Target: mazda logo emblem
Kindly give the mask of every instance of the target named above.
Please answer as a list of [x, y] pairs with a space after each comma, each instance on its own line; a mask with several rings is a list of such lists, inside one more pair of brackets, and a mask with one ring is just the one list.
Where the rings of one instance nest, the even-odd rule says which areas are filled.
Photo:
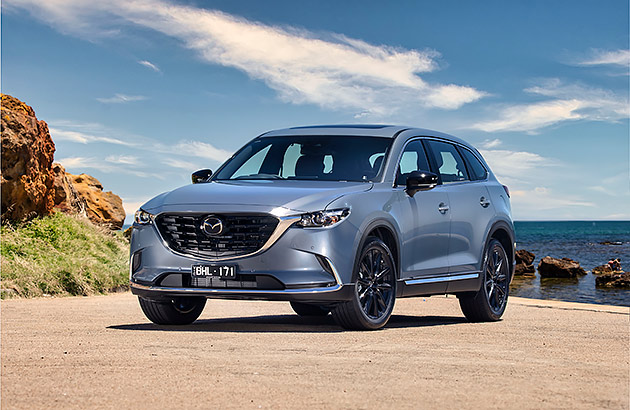
[[208, 216], [202, 221], [201, 228], [204, 233], [209, 236], [217, 236], [222, 233], [224, 228], [223, 223], [218, 217], [212, 216]]

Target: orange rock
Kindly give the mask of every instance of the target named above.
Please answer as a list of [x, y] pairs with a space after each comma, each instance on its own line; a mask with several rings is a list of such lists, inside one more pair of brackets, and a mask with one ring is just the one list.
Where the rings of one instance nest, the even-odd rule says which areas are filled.
[[82, 197], [86, 205], [85, 211], [88, 218], [93, 222], [108, 226], [112, 229], [121, 229], [125, 218], [125, 213], [121, 198], [111, 192], [104, 192], [102, 184], [95, 178], [86, 174], [75, 175], [66, 173], [67, 177], [80, 197]]
[[52, 169], [54, 178], [53, 188], [54, 190], [54, 208], [65, 213], [75, 213], [81, 215], [86, 216], [86, 210], [87, 206], [86, 201], [77, 191], [73, 184], [68, 177], [68, 175], [62, 165], [58, 163], [53, 163]]
[[55, 146], [51, 138], [46, 122], [37, 120], [33, 109], [21, 101], [9, 95], [2, 94], [1, 114], [1, 151], [2, 159], [0, 180], [2, 193], [1, 197], [2, 217], [12, 220], [24, 220], [35, 216], [48, 214], [52, 211], [54, 203], [53, 194], [53, 176], [51, 168], [55, 150]]

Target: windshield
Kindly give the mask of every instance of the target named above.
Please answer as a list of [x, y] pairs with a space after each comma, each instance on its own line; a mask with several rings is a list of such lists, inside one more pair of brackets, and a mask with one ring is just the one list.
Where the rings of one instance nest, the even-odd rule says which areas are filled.
[[283, 136], [281, 137], [265, 137], [254, 140], [242, 149], [217, 172], [212, 180], [242, 180], [265, 179], [343, 181], [373, 181], [380, 173], [384, 158], [393, 139], [387, 138], [351, 136]]

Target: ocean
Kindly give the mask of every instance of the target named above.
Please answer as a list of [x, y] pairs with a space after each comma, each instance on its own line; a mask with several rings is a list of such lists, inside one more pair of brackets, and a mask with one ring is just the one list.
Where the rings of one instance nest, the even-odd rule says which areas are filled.
[[[550, 256], [557, 258], [567, 257], [579, 262], [584, 269], [588, 271], [597, 266], [605, 264], [613, 257], [621, 259], [621, 264], [625, 271], [630, 270], [630, 221], [555, 221], [533, 222], [515, 222], [517, 249], [525, 249], [537, 255], [534, 263], [535, 267], [543, 257]], [[597, 288], [595, 284], [595, 275], [590, 273], [577, 279], [555, 279], [549, 278], [541, 279], [537, 273], [535, 278], [514, 278], [509, 294], [515, 296], [543, 299], [551, 299], [576, 302], [630, 306], [630, 290]]]

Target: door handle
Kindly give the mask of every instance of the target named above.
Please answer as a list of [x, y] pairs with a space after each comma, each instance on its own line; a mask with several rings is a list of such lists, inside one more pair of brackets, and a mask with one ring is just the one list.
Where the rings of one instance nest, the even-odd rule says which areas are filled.
[[438, 209], [440, 213], [445, 214], [450, 209], [449, 206], [442, 202], [442, 203], [439, 204]]
[[483, 208], [487, 208], [490, 204], [490, 200], [489, 202], [483, 195], [480, 199], [480, 204]]

